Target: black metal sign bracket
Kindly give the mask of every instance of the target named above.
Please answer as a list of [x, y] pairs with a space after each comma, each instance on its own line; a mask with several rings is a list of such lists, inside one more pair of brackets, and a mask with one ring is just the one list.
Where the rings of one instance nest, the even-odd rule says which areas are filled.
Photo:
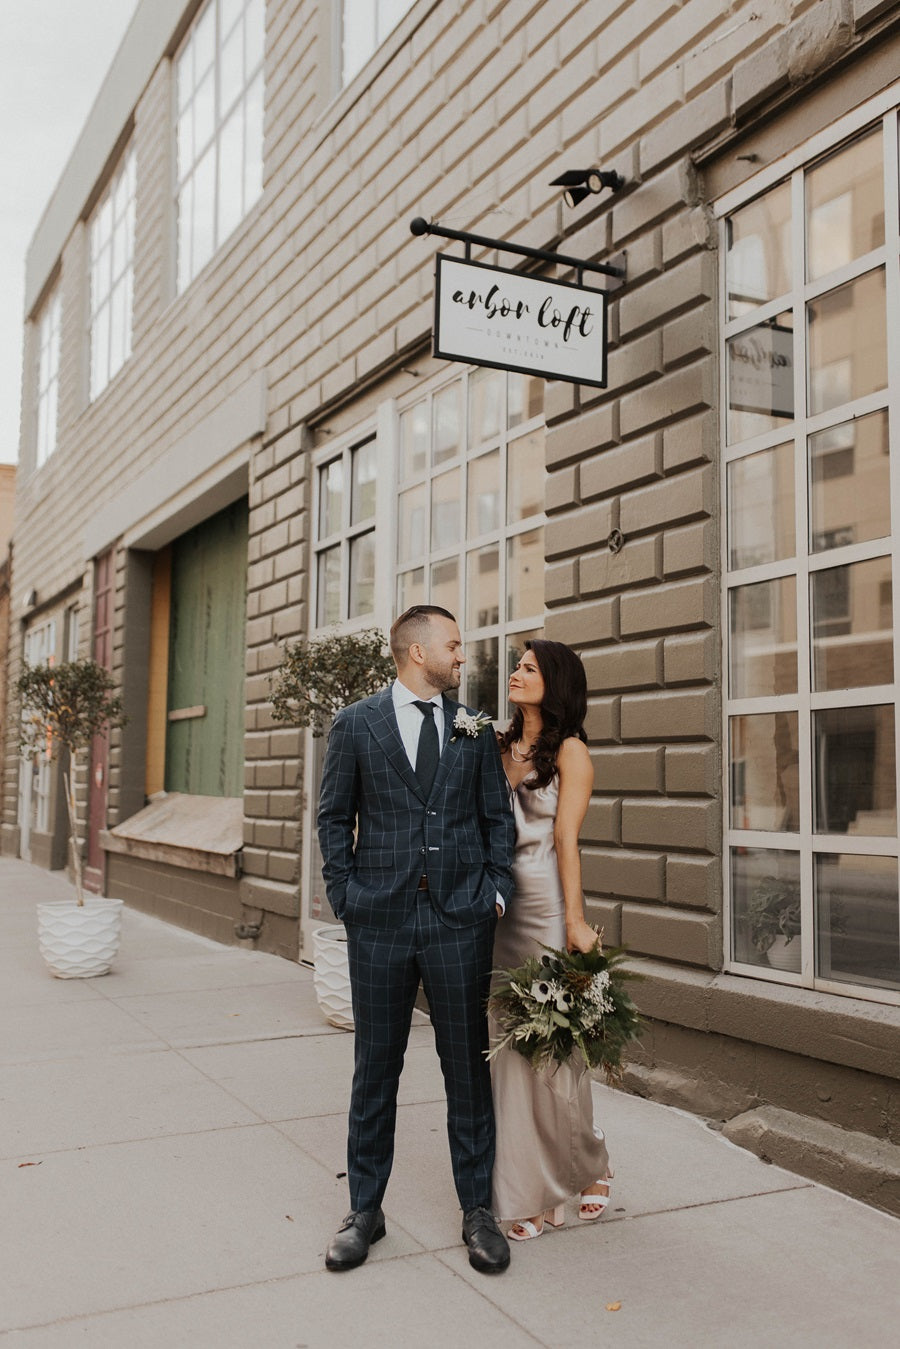
[[472, 245], [505, 251], [575, 269], [581, 285], [583, 271], [597, 272], [624, 282], [626, 275], [624, 254], [620, 255], [623, 265], [588, 261], [571, 257], [551, 251], [487, 237], [464, 231], [455, 230], [417, 216], [410, 223], [410, 232], [416, 236], [431, 234], [464, 243], [466, 260], [471, 260], [471, 249]]

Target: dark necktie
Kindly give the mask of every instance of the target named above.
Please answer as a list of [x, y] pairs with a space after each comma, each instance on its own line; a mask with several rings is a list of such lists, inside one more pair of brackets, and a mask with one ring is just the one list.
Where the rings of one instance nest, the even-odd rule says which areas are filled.
[[440, 753], [437, 727], [434, 717], [435, 704], [429, 702], [415, 700], [414, 705], [422, 712], [423, 720], [419, 736], [415, 766], [416, 776], [426, 796], [429, 792], [437, 769]]

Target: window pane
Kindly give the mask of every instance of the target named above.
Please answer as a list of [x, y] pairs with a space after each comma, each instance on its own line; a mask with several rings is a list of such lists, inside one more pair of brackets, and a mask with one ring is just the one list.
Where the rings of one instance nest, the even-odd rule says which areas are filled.
[[896, 857], [871, 857], [849, 854], [820, 854], [815, 860], [817, 937], [817, 973], [824, 978], [900, 989], [900, 907], [898, 903], [898, 865]]
[[433, 448], [433, 463], [437, 465], [458, 455], [461, 447], [462, 427], [462, 386], [460, 381], [435, 394], [433, 401], [434, 433]]
[[343, 459], [337, 458], [319, 470], [319, 538], [323, 539], [335, 533], [341, 528], [343, 499]]
[[350, 543], [350, 579], [349, 616], [353, 617], [374, 612], [375, 546], [375, 535], [374, 530], [352, 539]]
[[508, 449], [507, 488], [507, 522], [511, 523], [543, 512], [546, 476], [545, 457], [545, 431], [543, 426], [527, 435], [510, 442]]
[[373, 0], [342, 0], [342, 80], [345, 85], [357, 72], [376, 48], [376, 16]]
[[452, 546], [460, 541], [461, 521], [461, 481], [459, 468], [434, 478], [432, 484], [431, 531], [431, 547], [438, 549]]
[[792, 576], [735, 588], [730, 595], [730, 644], [729, 691], [732, 698], [770, 696], [791, 693], [797, 691], [797, 646], [796, 583]]
[[509, 428], [513, 428], [540, 415], [543, 410], [544, 381], [539, 377], [516, 372], [508, 372], [508, 404], [507, 423]]
[[492, 637], [468, 644], [466, 650], [467, 659], [464, 668], [466, 675], [466, 702], [495, 720], [499, 718], [498, 699], [498, 638]]
[[213, 72], [209, 71], [196, 92], [193, 105], [195, 152], [201, 154], [213, 135], [215, 127], [215, 88]]
[[243, 107], [239, 104], [222, 129], [218, 162], [218, 207], [217, 237], [220, 242], [227, 237], [239, 222], [243, 213]]
[[497, 544], [469, 552], [467, 556], [467, 585], [466, 628], [478, 628], [499, 622], [499, 548]]
[[726, 345], [728, 385], [728, 442], [733, 443], [777, 428], [794, 419], [794, 404], [793, 315], [785, 312], [730, 339]]
[[757, 714], [730, 718], [731, 828], [774, 831], [796, 832], [800, 829], [798, 751], [798, 716], [794, 712]]
[[192, 260], [193, 275], [197, 274], [211, 257], [214, 248], [215, 232], [215, 149], [211, 147], [198, 165], [194, 177]]
[[400, 494], [398, 501], [398, 561], [402, 562], [420, 556], [426, 552], [427, 544], [426, 522], [427, 518], [427, 488], [425, 483]]
[[400, 475], [401, 481], [421, 474], [426, 469], [429, 433], [427, 403], [421, 402], [402, 414], [400, 418]]
[[460, 600], [459, 558], [454, 557], [432, 564], [430, 574], [430, 603], [443, 607], [455, 614], [459, 613]]
[[414, 604], [421, 604], [425, 602], [425, 575], [424, 568], [420, 567], [415, 569], [401, 573], [398, 578], [398, 595], [397, 612], [401, 613]]
[[264, 99], [264, 89], [263, 78], [261, 73], [249, 88], [244, 103], [245, 117], [244, 162], [244, 209], [248, 210], [261, 194], [263, 185]]
[[811, 551], [815, 553], [851, 543], [887, 537], [891, 531], [888, 413], [884, 410], [828, 429], [808, 438], [811, 493]]
[[374, 439], [352, 450], [351, 523], [355, 524], [375, 516], [377, 462], [376, 457], [376, 443]]
[[544, 577], [543, 528], [511, 537], [507, 542], [507, 599], [506, 616], [509, 621], [543, 614], [544, 604]]
[[732, 901], [732, 937], [734, 958], [744, 963], [766, 966], [799, 973], [801, 964], [800, 867], [799, 853], [766, 849], [742, 849], [731, 850]]
[[793, 443], [789, 442], [772, 450], [763, 451], [731, 462], [728, 466], [729, 567], [734, 570], [792, 557], [795, 553], [794, 464]]
[[502, 372], [483, 367], [472, 372], [469, 378], [469, 443], [472, 448], [498, 435], [503, 421], [504, 389], [504, 380]]
[[243, 42], [243, 26], [238, 23], [231, 31], [225, 40], [221, 53], [220, 64], [220, 107], [223, 112], [231, 108], [243, 89], [244, 77]]
[[737, 318], [759, 305], [791, 290], [790, 269], [791, 248], [790, 243], [791, 205], [790, 183], [784, 182], [733, 214], [727, 222], [726, 280], [728, 303], [728, 318]]
[[815, 279], [883, 245], [884, 241], [884, 209], [882, 153], [882, 133], [879, 127], [836, 153], [809, 171], [806, 176], [808, 278]]
[[811, 576], [811, 613], [814, 663], [814, 683], [817, 691], [893, 683], [892, 602], [891, 559], [884, 557], [819, 571]]
[[340, 574], [341, 570], [340, 555], [340, 546], [319, 553], [318, 569], [317, 626], [324, 626], [339, 622], [341, 615]]
[[500, 528], [500, 455], [498, 449], [470, 461], [468, 468], [468, 495], [467, 534], [470, 539]]
[[246, 76], [252, 75], [255, 69], [264, 58], [265, 34], [265, 0], [246, 0], [245, 15], [246, 62], [245, 70]]
[[892, 836], [897, 832], [896, 809], [894, 723], [894, 706], [883, 705], [824, 710], [814, 713], [815, 763], [814, 829], [818, 833], [848, 833], [867, 836]]
[[809, 400], [812, 415], [884, 388], [887, 381], [886, 350], [885, 278], [883, 269], [878, 269], [830, 292], [808, 305]]

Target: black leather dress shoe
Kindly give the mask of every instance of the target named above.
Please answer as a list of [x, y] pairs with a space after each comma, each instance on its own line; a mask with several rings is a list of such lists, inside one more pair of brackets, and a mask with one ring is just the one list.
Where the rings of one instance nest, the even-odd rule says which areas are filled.
[[363, 1263], [367, 1258], [370, 1246], [386, 1235], [384, 1213], [380, 1208], [374, 1211], [360, 1212], [350, 1211], [327, 1248], [325, 1262], [327, 1269], [336, 1271], [351, 1269]]
[[510, 1264], [510, 1252], [508, 1242], [500, 1230], [491, 1212], [484, 1207], [476, 1207], [464, 1213], [463, 1218], [462, 1237], [468, 1248], [470, 1265], [479, 1272], [496, 1273], [504, 1271]]

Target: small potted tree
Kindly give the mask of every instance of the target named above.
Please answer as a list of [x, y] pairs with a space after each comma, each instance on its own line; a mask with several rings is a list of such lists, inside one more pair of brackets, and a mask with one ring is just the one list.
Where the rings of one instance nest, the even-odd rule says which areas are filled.
[[772, 967], [797, 972], [801, 969], [799, 937], [801, 931], [800, 888], [798, 880], [770, 875], [761, 877], [750, 896], [748, 911], [750, 936], [754, 948], [765, 956]]
[[[323, 737], [333, 716], [344, 707], [381, 690], [394, 677], [395, 669], [382, 632], [374, 628], [352, 633], [328, 633], [319, 637], [285, 644], [282, 660], [272, 675], [272, 717], [279, 722], [312, 729], [313, 738]], [[353, 1030], [346, 937], [343, 925], [329, 924], [313, 931], [314, 984], [320, 1007], [329, 1023], [343, 1029]]]
[[60, 978], [89, 977], [107, 973], [118, 948], [121, 926], [122, 900], [85, 897], [72, 775], [76, 754], [89, 748], [95, 736], [125, 723], [121, 699], [115, 692], [114, 680], [106, 669], [93, 660], [83, 659], [54, 665], [27, 665], [16, 683], [22, 713], [20, 740], [21, 751], [27, 758], [39, 752], [62, 760], [63, 779], [69, 826], [69, 843], [76, 894], [75, 899], [38, 904], [38, 945], [51, 973]]

